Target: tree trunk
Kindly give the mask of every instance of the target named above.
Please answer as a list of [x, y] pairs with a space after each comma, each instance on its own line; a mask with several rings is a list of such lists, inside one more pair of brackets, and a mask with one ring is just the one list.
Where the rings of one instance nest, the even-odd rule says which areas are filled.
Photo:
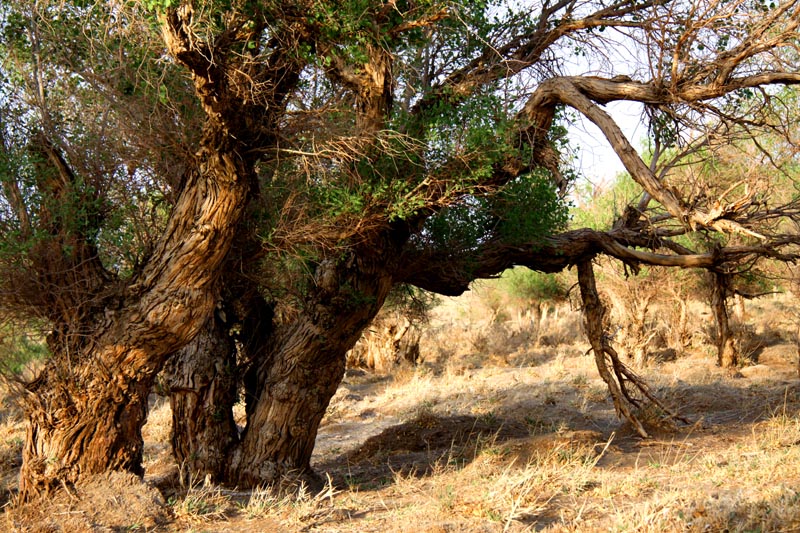
[[[141, 474], [142, 440], [140, 430], [145, 418], [147, 394], [167, 358], [191, 341], [206, 324], [218, 299], [218, 282], [256, 178], [255, 164], [274, 148], [287, 101], [308, 61], [300, 55], [280, 52], [313, 43], [317, 32], [300, 22], [279, 26], [281, 46], [271, 53], [265, 69], [240, 52], [248, 38], [225, 32], [212, 43], [205, 42], [194, 30], [192, 5], [186, 2], [165, 10], [160, 20], [164, 42], [171, 57], [189, 70], [196, 95], [207, 117], [197, 153], [187, 159], [181, 187], [163, 233], [140, 274], [128, 283], [103, 283], [102, 301], [81, 314], [77, 329], [64, 329], [80, 342], [63, 341], [40, 377], [28, 386], [29, 429], [23, 455], [20, 485], [24, 499], [89, 473], [119, 468]], [[256, 74], [259, 86], [268, 87], [257, 100], [236, 81], [240, 73], [251, 82], [248, 73]], [[195, 412], [200, 406], [187, 399], [182, 408]], [[215, 458], [219, 453], [208, 446], [204, 451]], [[219, 391], [204, 391], [216, 398]]]
[[59, 485], [76, 482], [80, 476], [112, 470], [124, 470], [143, 475], [142, 462], [143, 441], [140, 430], [146, 418], [146, 406], [149, 384], [134, 380], [116, 379], [97, 368], [93, 374], [62, 378], [57, 371], [46, 371], [35, 381], [28, 385], [28, 424], [23, 452], [23, 462], [20, 474], [20, 493], [24, 501], [38, 494], [45, 494]]
[[27, 386], [27, 410], [29, 423], [20, 478], [21, 497], [29, 499], [56, 486], [77, 481], [80, 476], [111, 470], [126, 470], [141, 475], [142, 442], [141, 429], [146, 417], [146, 401], [155, 377], [168, 357], [192, 339], [206, 322], [214, 306], [217, 280], [248, 195], [252, 164], [238, 154], [235, 144], [226, 134], [210, 131], [205, 136], [197, 158], [199, 171], [187, 174], [186, 184], [174, 208], [163, 237], [142, 273], [119, 297], [107, 299], [103, 308], [79, 325], [84, 338], [61, 338], [50, 362], [37, 379]]
[[255, 379], [257, 399], [250, 409], [241, 445], [231, 458], [229, 481], [242, 488], [277, 482], [285, 474], [296, 473], [313, 477], [310, 462], [320, 422], [344, 375], [346, 354], [356, 343], [364, 329], [380, 310], [393, 282], [380, 259], [373, 261], [369, 263], [382, 266], [379, 270], [353, 264], [360, 260], [343, 261], [337, 266], [323, 264], [318, 269], [316, 294], [309, 298], [298, 316], [277, 329], [266, 353], [261, 357]]
[[730, 326], [729, 317], [726, 300], [727, 300], [727, 286], [724, 274], [717, 272], [712, 272], [712, 295], [711, 304], [716, 326], [716, 341], [718, 353], [718, 364], [724, 368], [734, 368], [738, 363], [738, 352], [735, 346], [733, 333]]
[[[208, 479], [218, 483], [226, 482], [230, 458], [239, 443], [239, 430], [233, 418], [232, 409], [238, 399], [238, 385], [243, 382], [247, 413], [251, 412], [257, 397], [255, 373], [247, 370], [251, 359], [263, 350], [271, 336], [273, 311], [260, 296], [239, 297], [230, 296], [224, 310], [225, 320], [219, 310], [194, 340], [171, 358], [164, 370], [165, 384], [169, 391], [173, 416], [172, 441], [173, 456], [180, 467], [183, 482]], [[237, 347], [234, 339], [238, 339], [243, 361], [237, 361]], [[246, 312], [245, 316], [237, 316], [236, 309]], [[235, 324], [236, 333], [231, 331]]]
[[325, 334], [312, 322], [304, 318], [296, 322], [286, 337], [280, 342], [270, 358], [273, 362], [264, 369], [265, 375], [260, 379], [259, 396], [248, 418], [241, 445], [232, 459], [229, 481], [241, 487], [251, 487], [266, 483], [272, 483], [289, 473], [307, 474], [311, 473], [310, 462], [320, 422], [344, 375], [346, 351], [352, 346], [332, 338], [326, 339]]
[[173, 454], [180, 467], [183, 484], [208, 478], [215, 482], [223, 482], [227, 468], [228, 454], [238, 441], [238, 432], [233, 416], [232, 408], [237, 399], [236, 347], [225, 322], [219, 312], [215, 312], [198, 336], [189, 344], [172, 356], [164, 369], [165, 383], [170, 395], [170, 404], [172, 412], [172, 430], [171, 441]]
[[[244, 305], [248, 314], [239, 318], [241, 330], [239, 339], [243, 357], [240, 373], [244, 385], [247, 421], [239, 442], [233, 442], [227, 454], [214, 455], [206, 452], [216, 447], [214, 430], [192, 435], [193, 428], [207, 428], [214, 425], [215, 409], [203, 409], [198, 402], [191, 413], [192, 423], [175, 424], [174, 443], [190, 443], [188, 448], [176, 449], [176, 458], [186, 464], [188, 473], [197, 479], [210, 474], [212, 478], [242, 488], [275, 483], [288, 474], [302, 474], [306, 480], [317, 481], [309, 465], [320, 422], [344, 375], [346, 354], [356, 343], [364, 329], [379, 311], [391, 287], [392, 279], [380, 261], [369, 262], [381, 268], [357, 266], [358, 260], [353, 259], [336, 265], [323, 263], [317, 271], [317, 290], [307, 298], [303, 306], [291, 320], [276, 326], [272, 324], [272, 309], [259, 298]], [[216, 370], [214, 350], [192, 349], [192, 357], [184, 357], [178, 375], [190, 376], [196, 390], [199, 382], [207, 392], [220, 389], [214, 383], [225, 377]], [[225, 458], [227, 470], [223, 473], [218, 457]]]
[[607, 311], [601, 300], [597, 290], [592, 260], [589, 259], [578, 263], [577, 267], [585, 329], [592, 350], [594, 354], [595, 362], [600, 376], [607, 385], [618, 416], [623, 416], [632, 424], [639, 435], [647, 439], [648, 434], [631, 409], [638, 406], [637, 403], [630, 395], [626, 387], [626, 381], [630, 381], [615, 351], [608, 342], [604, 324]]

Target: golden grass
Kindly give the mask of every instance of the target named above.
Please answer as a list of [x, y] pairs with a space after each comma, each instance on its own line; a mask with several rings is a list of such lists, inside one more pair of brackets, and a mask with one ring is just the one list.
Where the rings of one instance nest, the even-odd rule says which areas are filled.
[[[639, 441], [616, 417], [578, 328], [579, 314], [565, 306], [549, 316], [545, 331], [525, 332], [525, 315], [512, 308], [496, 314], [473, 295], [467, 303], [449, 300], [439, 309], [423, 339], [425, 362], [417, 367], [404, 366], [388, 377], [351, 372], [331, 404], [324, 427], [346, 427], [351, 437], [342, 445], [334, 433], [324, 433], [338, 448], [320, 441], [317, 467], [330, 474], [324, 489], [315, 494], [302, 485], [289, 492], [264, 488], [251, 491], [235, 491], [200, 482], [179, 493], [168, 503], [172, 521], [155, 530], [192, 531], [458, 532], [729, 531], [800, 531], [800, 384], [793, 373], [795, 352], [787, 334], [777, 326], [776, 314], [785, 315], [783, 300], [759, 302], [759, 310], [772, 324], [755, 323], [754, 335], [770, 335], [759, 362], [764, 368], [757, 379], [737, 378], [715, 366], [713, 348], [701, 341], [672, 362], [653, 362], [640, 372], [657, 394], [692, 418], [693, 423], [678, 430], [657, 426], [650, 441]], [[502, 428], [516, 424], [528, 429], [525, 435], [477, 434], [466, 444], [456, 444], [455, 433], [450, 449], [414, 451], [391, 445], [392, 430], [405, 423], [404, 431], [445, 432], [438, 440], [447, 441], [448, 423], [467, 417]], [[170, 410], [163, 398], [152, 405], [145, 433], [149, 479], [171, 464], [168, 453]], [[12, 485], [16, 466], [6, 460], [18, 456], [24, 432], [18, 415], [0, 418], [0, 459], [8, 488]], [[363, 460], [347, 453], [381, 431], [387, 447]], [[5, 522], [22, 531], [19, 511], [8, 509]], [[657, 422], [656, 412], [642, 418]], [[57, 532], [58, 521], [46, 522]]]
[[230, 497], [224, 493], [222, 488], [209, 483], [192, 483], [184, 495], [172, 502], [172, 508], [175, 518], [182, 522], [193, 524], [224, 520], [233, 512], [234, 506]]

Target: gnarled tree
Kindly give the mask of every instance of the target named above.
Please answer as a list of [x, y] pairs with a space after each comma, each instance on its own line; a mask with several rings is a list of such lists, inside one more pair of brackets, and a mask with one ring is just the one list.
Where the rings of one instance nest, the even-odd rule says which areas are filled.
[[[708, 174], [705, 187], [684, 179], [678, 171], [691, 157], [713, 158], [721, 145], [751, 142], [762, 131], [778, 131], [779, 115], [762, 112], [769, 108], [781, 109], [770, 86], [795, 84], [797, 4], [789, 2], [773, 8], [705, 2], [683, 5], [635, 3], [537, 5], [533, 17], [507, 9], [493, 21], [482, 6], [460, 9], [394, 4], [336, 14], [357, 18], [361, 24], [328, 34], [330, 41], [319, 47], [320, 62], [313, 76], [313, 97], [303, 100], [290, 128], [295, 134], [279, 149], [270, 176], [274, 189], [265, 210], [274, 214], [255, 230], [265, 236], [259, 271], [264, 296], [276, 305], [271, 336], [247, 357], [248, 422], [227, 469], [199, 470], [244, 486], [272, 480], [290, 470], [307, 471], [319, 420], [343, 373], [345, 354], [380, 307], [391, 287], [405, 283], [445, 295], [461, 294], [475, 278], [492, 276], [515, 264], [550, 273], [581, 264], [587, 297], [591, 301], [590, 262], [598, 254], [611, 255], [636, 270], [641, 263], [729, 272], [761, 256], [794, 261], [798, 236], [781, 228], [779, 221], [793, 220], [797, 207], [791, 198], [764, 204], [755, 189], [723, 183]], [[553, 184], [565, 186], [568, 171], [559, 159], [560, 109], [570, 107], [598, 125], [642, 191], [641, 196], [608, 231], [576, 230], [555, 234], [566, 223], [564, 206]], [[601, 374], [608, 381], [619, 412], [635, 421], [634, 408], [643, 401], [658, 401], [621, 362], [596, 328], [592, 340]], [[605, 77], [559, 75], [558, 52], [577, 43], [599, 56], [621, 43], [658, 62], [608, 65]], [[643, 103], [651, 120], [653, 151], [650, 163], [634, 150], [603, 105], [615, 100]], [[688, 235], [722, 235], [725, 245], [693, 249]], [[618, 32], [618, 40], [604, 41], [601, 30]], [[342, 29], [341, 19], [326, 18], [325, 26]], [[718, 24], [730, 15], [731, 26]], [[586, 314], [591, 322], [603, 313]]]
[[[116, 272], [97, 238], [103, 228], [102, 186], [85, 187], [89, 173], [75, 167], [97, 151], [67, 155], [65, 146], [83, 141], [82, 131], [49, 111], [54, 94], [35, 74], [47, 62], [32, 40], [20, 43], [17, 121], [28, 134], [8, 140], [4, 154], [17, 165], [4, 187], [5, 225], [19, 244], [4, 264], [20, 280], [3, 291], [4, 306], [31, 311], [30, 301], [11, 298], [27, 283], [79, 298], [41, 301], [52, 334], [52, 356], [41, 376], [29, 386], [31, 423], [23, 471], [24, 494], [106, 468], [139, 471], [145, 393], [170, 354], [181, 350], [170, 366], [176, 420], [175, 453], [196, 473], [246, 487], [272, 481], [289, 470], [307, 471], [320, 420], [343, 375], [345, 356], [395, 285], [405, 283], [443, 294], [461, 294], [475, 278], [492, 276], [515, 264], [551, 273], [578, 263], [590, 322], [592, 297], [591, 258], [608, 254], [635, 268], [645, 263], [728, 272], [758, 256], [794, 260], [797, 236], [780, 223], [796, 215], [794, 201], [764, 202], [751, 187], [686, 181], [676, 169], [691, 156], [712, 157], [720, 144], [746, 143], [764, 129], [779, 132], [777, 86], [799, 83], [796, 43], [800, 4], [792, 0], [774, 6], [734, 1], [659, 2], [615, 0], [593, 2], [545, 1], [517, 7], [481, 2], [460, 6], [446, 2], [243, 2], [194, 10], [191, 3], [164, 8], [158, 20], [167, 54], [192, 80], [174, 91], [196, 97], [197, 106], [169, 106], [175, 96], [159, 89], [151, 102], [169, 107], [165, 131], [181, 131], [180, 179], [169, 175], [176, 165], [157, 166], [140, 154], [130, 180], [149, 170], [158, 183], [171, 184], [169, 216], [152, 230], [157, 236], [126, 277]], [[561, 156], [565, 107], [595, 122], [644, 192], [609, 230], [566, 230], [566, 206], [558, 191], [568, 186], [570, 173]], [[629, 416], [646, 387], [621, 365], [597, 328], [591, 330], [596, 359], [621, 413]], [[648, 110], [653, 144], [650, 164], [635, 151], [603, 106], [612, 101], [639, 102]], [[106, 70], [60, 60], [52, 67], [103, 89], [112, 84]], [[65, 14], [110, 13], [126, 30], [139, 19], [155, 25], [154, 14], [67, 6]], [[230, 419], [235, 379], [246, 389], [247, 423], [241, 435]], [[694, 249], [687, 235], [726, 235], [719, 247]], [[591, 73], [568, 72], [573, 52], [594, 66]], [[34, 29], [50, 18], [35, 10], [17, 16]], [[229, 336], [235, 319], [244, 360], [236, 362]], [[125, 172], [97, 174], [101, 182], [125, 183]], [[67, 197], [84, 210], [53, 211]], [[603, 61], [625, 46], [630, 61]], [[200, 120], [185, 120], [202, 109], [202, 133], [192, 135]], [[26, 157], [14, 157], [14, 146], [29, 145]], [[127, 169], [126, 159], [117, 156], [115, 169]], [[41, 237], [32, 247], [25, 232]], [[83, 105], [93, 100], [63, 99]]]
[[[171, 354], [194, 338], [207, 321], [217, 301], [218, 281], [235, 233], [256, 183], [255, 164], [276, 142], [280, 118], [304, 65], [303, 55], [292, 52], [314, 41], [314, 26], [297, 16], [309, 6], [285, 3], [273, 10], [250, 6], [259, 17], [225, 19], [226, 27], [217, 31], [210, 20], [206, 40], [193, 33], [191, 6], [167, 11], [160, 19], [164, 41], [158, 54], [166, 53], [191, 72], [191, 85], [204, 114], [201, 134], [177, 131], [189, 152], [182, 155], [180, 176], [168, 176], [175, 166], [159, 167], [159, 155], [125, 150], [126, 141], [146, 145], [148, 115], [136, 117], [142, 130], [122, 129], [123, 141], [106, 147], [107, 130], [127, 119], [124, 102], [109, 102], [108, 95], [92, 89], [113, 91], [120, 80], [109, 77], [116, 57], [141, 56], [140, 42], [126, 41], [127, 35], [151, 36], [152, 15], [140, 11], [122, 12], [115, 6], [36, 3], [3, 7], [5, 33], [13, 37], [3, 51], [9, 61], [6, 73], [16, 84], [7, 88], [3, 116], [6, 210], [4, 214], [3, 303], [21, 316], [45, 318], [51, 331], [47, 338], [51, 355], [45, 367], [24, 389], [29, 422], [19, 486], [24, 499], [85, 475], [114, 469], [141, 473], [142, 429], [152, 381]], [[172, 201], [159, 235], [131, 272], [120, 274], [116, 256], [105, 261], [99, 248], [104, 231], [115, 231], [108, 220], [130, 206], [128, 197], [113, 198], [108, 192], [116, 186], [124, 192], [148, 186], [147, 175], [171, 186]], [[192, 128], [198, 122], [164, 107], [166, 99], [144, 101], [133, 99], [142, 108], [149, 103], [165, 116], [166, 137], [180, 127]], [[254, 102], [234, 74], [269, 88]], [[121, 91], [135, 97], [139, 77]], [[101, 36], [85, 34], [82, 24], [87, 24]], [[100, 58], [90, 45], [102, 42]], [[158, 56], [144, 57], [151, 69]]]

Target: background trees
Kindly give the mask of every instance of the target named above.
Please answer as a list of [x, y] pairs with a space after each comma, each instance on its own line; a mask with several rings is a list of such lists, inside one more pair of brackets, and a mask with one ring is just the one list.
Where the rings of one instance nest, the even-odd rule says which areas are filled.
[[[14, 5], [4, 9], [4, 30], [16, 36], [4, 50], [7, 87], [3, 113], [5, 238], [3, 308], [19, 319], [44, 319], [52, 356], [39, 377], [27, 386], [31, 423], [22, 478], [25, 494], [104, 469], [139, 470], [145, 399], [156, 374], [167, 366], [174, 413], [176, 457], [197, 473], [244, 486], [270, 482], [290, 470], [307, 471], [319, 422], [344, 373], [345, 356], [395, 286], [407, 284], [442, 294], [460, 294], [475, 278], [492, 276], [515, 264], [551, 273], [579, 264], [595, 356], [621, 413], [628, 414], [646, 388], [627, 372], [603, 337], [601, 307], [592, 307], [592, 257], [607, 253], [636, 270], [640, 264], [707, 268], [722, 277], [760, 256], [794, 260], [796, 235], [785, 223], [797, 212], [793, 197], [772, 197], [768, 187], [709, 174], [684, 177], [679, 169], [694, 156], [713, 162], [724, 147], [757, 139], [763, 130], [776, 137], [774, 146], [756, 145], [764, 153], [793, 144], [780, 115], [788, 94], [773, 87], [798, 83], [796, 43], [800, 7], [792, 1], [773, 6], [742, 2], [623, 2], [543, 2], [518, 8], [483, 1], [462, 6], [445, 2], [315, 2], [155, 3], [151, 6]], [[566, 107], [596, 123], [643, 192], [610, 228], [566, 230], [570, 167], [562, 159]], [[602, 106], [617, 99], [645, 103], [654, 146], [646, 164]], [[247, 425], [240, 434], [230, 414], [240, 385], [245, 391]], [[568, 75], [574, 57], [599, 67], [588, 75]], [[631, 62], [609, 61], [621, 46], [632, 52]], [[42, 42], [77, 55], [42, 53]], [[710, 247], [695, 247], [692, 234], [717, 243]]]

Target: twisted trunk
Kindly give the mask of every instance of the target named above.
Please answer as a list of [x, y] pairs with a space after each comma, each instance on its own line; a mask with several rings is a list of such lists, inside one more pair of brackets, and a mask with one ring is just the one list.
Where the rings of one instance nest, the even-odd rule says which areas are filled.
[[[289, 51], [313, 44], [316, 34], [313, 25], [295, 19], [294, 13], [306, 4], [281, 7], [291, 19], [280, 20], [270, 38], [281, 44], [269, 50], [268, 69], [243, 56], [241, 47], [264, 29], [261, 22], [255, 24], [252, 35], [223, 31], [206, 42], [199, 36], [191, 2], [165, 9], [160, 22], [167, 53], [190, 72], [196, 95], [207, 117], [198, 152], [187, 161], [188, 171], [163, 234], [141, 274], [130, 283], [111, 288], [112, 280], [102, 283], [103, 301], [79, 315], [78, 326], [60, 329], [53, 357], [38, 379], [29, 385], [28, 408], [30, 423], [21, 472], [21, 491], [24, 498], [92, 473], [118, 468], [141, 474], [141, 427], [145, 418], [147, 393], [168, 357], [190, 342], [207, 322], [219, 297], [216, 287], [256, 178], [255, 163], [274, 147], [288, 96], [294, 89], [307, 60]], [[200, 391], [198, 398], [184, 397], [178, 401], [178, 408], [195, 414], [209, 395], [215, 399], [230, 393], [227, 386], [208, 391], [201, 380], [183, 368], [180, 383]], [[256, 99], [239, 85], [238, 74], [258, 76], [258, 85], [270, 88]], [[57, 157], [48, 157], [60, 176], [69, 178]], [[208, 458], [219, 462], [220, 451], [209, 446], [204, 452]], [[231, 425], [227, 416], [219, 434], [227, 435]], [[216, 435], [218, 429], [206, 424], [203, 429]]]
[[311, 474], [310, 461], [320, 422], [344, 375], [346, 354], [355, 344], [365, 328], [379, 311], [392, 286], [390, 248], [381, 246], [356, 259], [356, 254], [340, 262], [320, 265], [317, 272], [317, 292], [308, 299], [297, 318], [277, 329], [267, 351], [260, 360], [256, 377], [257, 398], [249, 411], [247, 424], [240, 447], [231, 459], [229, 480], [241, 487], [273, 482], [289, 472]]
[[[310, 464], [319, 425], [344, 375], [346, 355], [381, 308], [392, 285], [391, 264], [380, 250], [387, 249], [383, 244], [370, 251], [370, 257], [357, 259], [354, 254], [347, 260], [324, 262], [317, 269], [317, 287], [291, 320], [271, 327], [272, 310], [266, 305], [249, 307], [250, 312], [241, 319], [240, 347], [250, 369], [242, 374], [246, 402], [247, 422], [240, 441], [232, 443], [229, 454], [214, 455], [206, 452], [214, 447], [215, 434], [208, 431], [192, 436], [193, 427], [210, 427], [221, 406], [227, 418], [233, 401], [226, 396], [227, 405], [214, 403], [215, 409], [196, 409], [192, 411], [193, 424], [182, 423], [175, 426], [174, 443], [189, 443], [188, 447], [176, 450], [177, 459], [187, 466], [187, 473], [195, 479], [208, 476], [223, 481], [241, 488], [273, 483], [286, 474], [300, 474], [311, 480], [315, 479]], [[203, 385], [202, 391], [216, 390], [222, 376], [215, 368], [215, 349], [193, 350], [192, 357], [183, 358], [180, 373]], [[224, 456], [227, 463], [223, 468], [217, 459]]]
[[252, 408], [240, 447], [232, 458], [229, 481], [240, 486], [250, 487], [265, 483], [272, 483], [289, 472], [310, 473], [310, 460], [320, 422], [344, 374], [345, 366], [345, 354], [351, 344], [329, 337], [305, 316], [294, 324], [273, 350], [270, 359], [272, 363], [263, 368], [257, 399]]
[[27, 410], [29, 422], [20, 477], [20, 488], [23, 499], [28, 499], [56, 486], [77, 481], [83, 475], [113, 470], [126, 470], [142, 475], [142, 440], [140, 431], [146, 416], [146, 399], [156, 374], [169, 356], [192, 339], [206, 322], [214, 304], [216, 282], [246, 200], [252, 164], [239, 155], [236, 144], [224, 133], [208, 131], [197, 155], [197, 171], [189, 174], [161, 241], [144, 271], [120, 296], [106, 299], [104, 307], [84, 320], [79, 329], [81, 336], [59, 336], [51, 361], [37, 378], [27, 386]]
[[[171, 358], [164, 370], [165, 384], [170, 396], [173, 419], [171, 440], [173, 455], [178, 464], [183, 482], [208, 479], [218, 483], [226, 482], [230, 458], [240, 443], [239, 429], [233, 419], [233, 408], [239, 398], [238, 384], [243, 384], [247, 413], [251, 412], [258, 395], [254, 372], [247, 370], [251, 358], [264, 350], [266, 343], [271, 339], [273, 310], [260, 296], [229, 296], [229, 304], [236, 300], [235, 305], [227, 305], [213, 316], [195, 339]], [[236, 316], [236, 307], [244, 312], [245, 316]], [[241, 361], [237, 361], [237, 350], [241, 351]]]
[[150, 385], [138, 380], [115, 380], [104, 372], [99, 375], [86, 375], [88, 369], [84, 367], [79, 374], [64, 378], [56, 372], [45, 371], [37, 381], [29, 385], [28, 389], [36, 398], [36, 406], [28, 410], [28, 424], [23, 452], [23, 462], [20, 474], [20, 492], [24, 501], [64, 483], [74, 483], [83, 475], [113, 470], [125, 470], [140, 475], [144, 473], [141, 465], [143, 444], [140, 429], [146, 417], [146, 400]]

